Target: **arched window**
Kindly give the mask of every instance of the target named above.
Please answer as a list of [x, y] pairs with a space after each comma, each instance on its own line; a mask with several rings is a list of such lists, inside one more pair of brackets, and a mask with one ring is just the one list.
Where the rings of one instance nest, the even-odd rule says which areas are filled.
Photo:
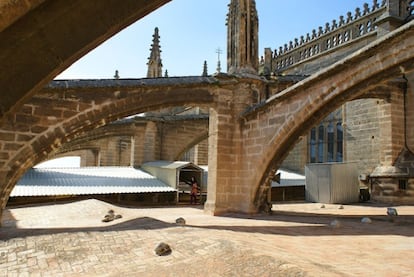
[[336, 141], [337, 141], [336, 161], [338, 162], [342, 162], [343, 160], [343, 135], [342, 122], [338, 122], [336, 125], [337, 135]]
[[309, 147], [310, 161], [312, 163], [316, 163], [317, 161], [316, 152], [317, 148], [316, 135], [316, 129], [314, 128], [312, 128], [310, 135], [310, 143]]
[[329, 115], [317, 126], [311, 129], [309, 136], [308, 143], [308, 161], [311, 163], [336, 162], [343, 162], [343, 136], [344, 138], [342, 123], [342, 109], [339, 109]]
[[324, 143], [325, 145], [324, 137], [325, 129], [323, 125], [320, 125], [318, 129], [318, 162], [323, 162], [324, 160]]
[[335, 146], [334, 138], [335, 140], [334, 126], [332, 122], [331, 121], [328, 125], [327, 130], [327, 162], [334, 162], [334, 144]]

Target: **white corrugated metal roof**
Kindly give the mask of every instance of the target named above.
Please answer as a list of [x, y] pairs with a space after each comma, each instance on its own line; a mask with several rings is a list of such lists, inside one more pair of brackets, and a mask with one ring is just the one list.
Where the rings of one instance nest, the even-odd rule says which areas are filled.
[[38, 196], [61, 195], [77, 195], [100, 194], [125, 193], [173, 192], [176, 190], [149, 174], [141, 170], [130, 167], [81, 167], [77, 168], [34, 168], [28, 171], [19, 181], [13, 190], [10, 196]]
[[303, 175], [279, 169], [276, 173], [277, 174], [281, 173], [280, 174], [280, 183], [274, 182], [273, 180], [272, 185], [272, 186], [276, 187], [293, 186], [304, 186], [305, 184], [306, 177]]
[[155, 167], [167, 169], [177, 169], [189, 166], [191, 166], [199, 169], [202, 170], [202, 168], [190, 162], [186, 161], [165, 161], [161, 160], [159, 161], [155, 161], [144, 163], [142, 166], [143, 168], [148, 167]]

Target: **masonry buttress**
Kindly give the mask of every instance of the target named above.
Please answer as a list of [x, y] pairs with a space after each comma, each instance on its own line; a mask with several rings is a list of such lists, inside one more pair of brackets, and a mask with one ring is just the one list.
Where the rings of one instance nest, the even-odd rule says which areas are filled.
[[251, 173], [246, 170], [248, 162], [243, 143], [243, 134], [239, 115], [245, 110], [248, 105], [254, 98], [250, 86], [243, 85], [231, 90], [223, 90], [218, 94], [219, 99], [215, 108], [210, 108], [209, 133], [209, 149], [208, 162], [209, 166], [208, 193], [207, 201], [205, 205], [205, 212], [216, 215], [228, 212], [232, 212], [253, 213], [257, 212], [253, 203], [256, 191], [252, 190]]

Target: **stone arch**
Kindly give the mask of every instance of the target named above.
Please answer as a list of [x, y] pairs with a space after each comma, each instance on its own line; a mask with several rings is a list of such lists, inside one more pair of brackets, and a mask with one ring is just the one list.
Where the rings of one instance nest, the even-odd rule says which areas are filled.
[[[255, 162], [257, 169], [252, 179], [254, 183], [252, 197], [256, 208], [261, 209], [265, 199], [272, 175], [287, 155], [288, 150], [292, 149], [297, 138], [326, 116], [344, 103], [356, 99], [371, 97], [375, 95], [375, 89], [379, 90], [378, 98], [387, 94], [387, 81], [403, 77], [405, 73], [413, 71], [413, 67], [409, 65], [412, 46], [413, 41], [409, 37], [412, 30], [412, 24], [407, 24], [395, 32], [373, 43], [350, 56], [315, 74], [301, 82], [270, 98], [266, 103], [253, 112], [245, 116], [246, 124], [254, 121], [259, 126], [267, 126], [263, 140], [268, 142], [262, 152], [266, 154], [257, 158]], [[400, 48], [396, 47], [399, 43], [406, 44]]]
[[[160, 137], [156, 139], [161, 141], [163, 145], [160, 150], [160, 158], [168, 160], [177, 160], [189, 149], [208, 137], [208, 115], [180, 115], [178, 116], [168, 116], [165, 118], [161, 116], [155, 119], [151, 116], [122, 121], [115, 124], [109, 124], [86, 133], [85, 135], [77, 138], [63, 145], [57, 151], [55, 155], [61, 155], [64, 153], [71, 153], [72, 151], [87, 150], [95, 151], [97, 153], [101, 151], [101, 146], [98, 141], [102, 139], [113, 139], [121, 137], [134, 137], [140, 133], [144, 133], [148, 122], [155, 122], [160, 130]], [[140, 156], [144, 155], [143, 145], [139, 145], [140, 147], [134, 149], [135, 155]], [[134, 165], [139, 165], [139, 162]]]
[[[321, 120], [346, 103], [350, 101], [361, 99], [368, 99], [375, 98], [390, 101], [392, 91], [395, 90], [394, 84], [390, 83], [377, 86], [368, 90], [361, 89], [359, 92], [353, 89], [344, 92], [337, 95], [328, 101], [325, 102], [321, 101], [312, 109], [303, 109], [294, 116], [303, 120], [299, 125], [291, 120], [285, 121], [279, 129], [277, 136], [273, 137], [269, 147], [263, 152], [268, 154], [264, 156], [261, 163], [266, 165], [265, 170], [261, 172], [262, 176], [255, 180], [260, 180], [256, 187], [255, 199], [255, 203], [260, 203], [265, 196], [267, 187], [279, 167], [301, 137], [308, 134], [312, 127], [317, 125]], [[272, 147], [277, 144], [279, 147]]]
[[[29, 168], [43, 160], [50, 154], [55, 152], [64, 143], [93, 129], [118, 119], [128, 116], [154, 110], [176, 106], [193, 105], [214, 105], [214, 100], [217, 89], [214, 85], [211, 89], [207, 84], [207, 86], [195, 88], [194, 85], [182, 86], [182, 84], [175, 88], [172, 84], [167, 88], [163, 86], [153, 88], [146, 86], [126, 92], [121, 89], [114, 92], [110, 89], [111, 99], [108, 94], [102, 93], [106, 96], [105, 100], [93, 98], [89, 100], [89, 95], [80, 94], [81, 101], [91, 101], [91, 105], [83, 104], [86, 108], [78, 113], [72, 113], [67, 117], [60, 118], [60, 121], [41, 132], [34, 137], [27, 135], [28, 144], [16, 150], [13, 155], [9, 157], [8, 161], [2, 168], [0, 176], [2, 180], [0, 208], [4, 209], [11, 191], [19, 179]], [[52, 97], [49, 104], [43, 102], [43, 105], [52, 105], [56, 99]], [[63, 90], [69, 94], [74, 92], [71, 89]], [[192, 94], [195, 97], [187, 97]]]

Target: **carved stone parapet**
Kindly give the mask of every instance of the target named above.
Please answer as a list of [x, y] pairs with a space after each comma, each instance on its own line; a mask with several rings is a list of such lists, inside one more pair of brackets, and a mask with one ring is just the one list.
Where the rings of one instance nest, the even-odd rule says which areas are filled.
[[354, 16], [351, 12], [348, 12], [346, 20], [344, 16], [340, 16], [339, 21], [334, 20], [330, 23], [326, 23], [324, 27], [320, 26], [317, 30], [313, 29], [312, 34], [307, 33], [306, 38], [303, 36], [299, 39], [294, 39], [295, 43], [291, 42], [280, 48], [279, 52], [275, 54], [272, 64], [272, 72], [279, 72], [293, 65], [332, 49], [341, 46], [359, 38], [377, 31], [378, 21], [387, 13], [388, 7], [384, 1], [379, 7], [378, 1], [374, 0], [371, 10], [367, 4], [366, 4], [362, 13], [360, 8], [356, 8]]

